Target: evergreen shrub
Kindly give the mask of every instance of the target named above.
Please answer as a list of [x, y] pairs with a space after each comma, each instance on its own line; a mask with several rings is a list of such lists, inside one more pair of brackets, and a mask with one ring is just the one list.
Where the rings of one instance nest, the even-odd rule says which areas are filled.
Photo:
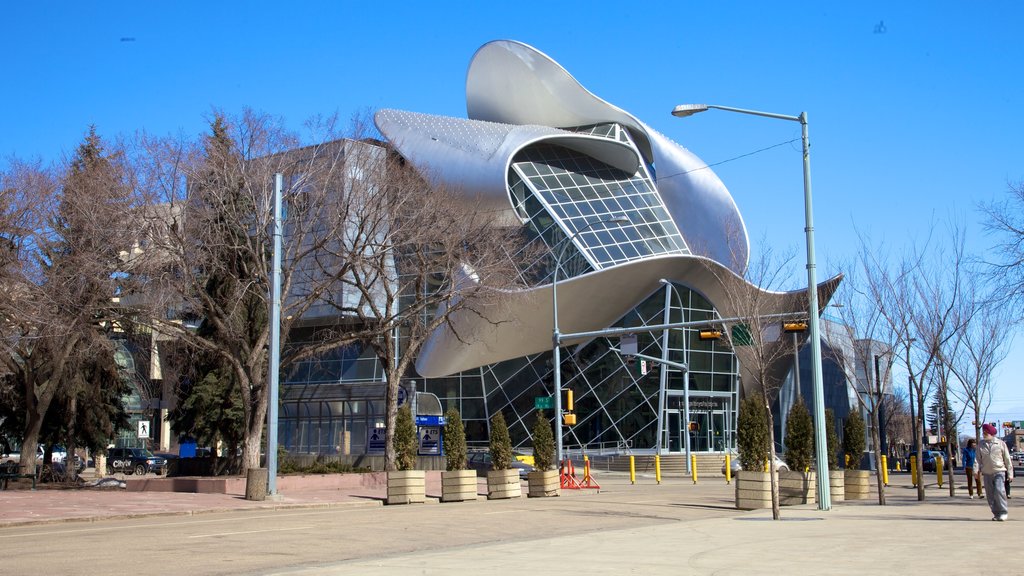
[[763, 398], [759, 395], [753, 395], [743, 399], [740, 404], [737, 427], [737, 445], [739, 452], [740, 463], [743, 470], [759, 471], [763, 469], [770, 455], [770, 441], [768, 425], [768, 416], [763, 402]]
[[446, 463], [446, 471], [466, 470], [467, 460], [467, 446], [464, 425], [458, 410], [453, 406], [447, 410], [445, 417], [446, 421], [443, 432], [443, 445]]
[[506, 470], [512, 468], [513, 453], [508, 429], [504, 418], [501, 412], [497, 412], [491, 419], [490, 442], [490, 452], [493, 470]]
[[538, 410], [536, 414], [536, 421], [532, 433], [534, 463], [534, 467], [539, 471], [543, 471], [551, 469], [554, 465], [555, 453], [555, 447], [554, 438], [550, 421], [546, 417], [543, 410]]

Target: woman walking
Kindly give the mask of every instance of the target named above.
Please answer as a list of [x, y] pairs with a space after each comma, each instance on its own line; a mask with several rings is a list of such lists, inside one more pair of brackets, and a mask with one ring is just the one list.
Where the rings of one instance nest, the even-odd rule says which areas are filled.
[[980, 481], [976, 472], [976, 441], [972, 438], [967, 441], [966, 446], [963, 450], [963, 460], [965, 468], [967, 487], [970, 499], [975, 499], [974, 488], [976, 483], [980, 497], [982, 492]]
[[996, 437], [997, 430], [992, 424], [984, 424], [983, 429], [983, 438], [976, 450], [977, 462], [984, 481], [984, 490], [995, 521], [1005, 521], [1008, 516], [1008, 510], [1005, 483], [1013, 480], [1013, 466], [1007, 446], [1003, 441]]

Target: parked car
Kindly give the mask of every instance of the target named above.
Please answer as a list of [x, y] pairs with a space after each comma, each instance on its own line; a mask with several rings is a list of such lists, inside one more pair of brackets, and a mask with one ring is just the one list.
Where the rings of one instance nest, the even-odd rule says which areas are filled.
[[[942, 457], [944, 462], [943, 466], [945, 466], [945, 454], [942, 452], [934, 450], [922, 450], [922, 460], [920, 469], [925, 472], [934, 472], [936, 469], [936, 457]], [[906, 459], [906, 464], [907, 470], [910, 470], [910, 457], [912, 456], [916, 457], [916, 452], [911, 452]]]
[[106, 470], [108, 475], [117, 472], [123, 472], [127, 474], [144, 475], [151, 472], [162, 475], [167, 469], [167, 460], [162, 457], [156, 456], [148, 450], [140, 448], [109, 448], [107, 452], [107, 463]]
[[[467, 458], [469, 468], [477, 471], [477, 476], [482, 477], [486, 476], [487, 472], [493, 469], [492, 464], [491, 456], [489, 452], [470, 452]], [[534, 467], [519, 460], [514, 458], [512, 462], [512, 467], [518, 470], [520, 479], [526, 479], [529, 472], [534, 471]]]
[[[735, 476], [742, 468], [738, 455], [734, 454], [730, 454], [730, 460], [731, 476]], [[789, 471], [790, 469], [783, 459], [776, 453], [775, 460], [775, 466], [778, 471]], [[726, 468], [724, 462], [720, 472], [724, 477]]]

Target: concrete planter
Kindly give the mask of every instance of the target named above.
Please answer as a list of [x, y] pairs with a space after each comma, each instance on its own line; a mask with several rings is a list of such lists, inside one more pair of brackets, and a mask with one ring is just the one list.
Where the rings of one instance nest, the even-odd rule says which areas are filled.
[[830, 499], [832, 503], [844, 502], [845, 498], [845, 474], [844, 470], [829, 470], [830, 495]]
[[793, 471], [779, 471], [779, 497], [780, 505], [796, 505], [816, 502], [816, 472], [812, 471], [805, 473]]
[[387, 476], [387, 505], [398, 504], [421, 503], [425, 502], [425, 472], [421, 470], [409, 470], [405, 471], [388, 471]]
[[737, 509], [748, 510], [768, 508], [772, 507], [771, 488], [771, 477], [769, 472], [740, 470], [737, 474], [735, 480], [735, 504]]
[[854, 500], [867, 499], [871, 490], [870, 475], [870, 471], [864, 470], [853, 470], [847, 469], [844, 476], [845, 490], [845, 500]]
[[487, 473], [488, 500], [499, 499], [518, 498], [522, 496], [522, 490], [517, 469], [509, 470], [492, 470]]
[[441, 473], [442, 489], [441, 502], [459, 502], [477, 499], [477, 478], [475, 470], [458, 470], [454, 471], [445, 471]]
[[528, 473], [528, 497], [556, 497], [560, 495], [559, 470], [545, 470], [543, 471], [534, 471]]

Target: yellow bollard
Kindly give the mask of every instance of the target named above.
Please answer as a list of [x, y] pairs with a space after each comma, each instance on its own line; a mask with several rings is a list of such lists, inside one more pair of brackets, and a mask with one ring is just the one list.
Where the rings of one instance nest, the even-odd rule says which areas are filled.
[[731, 484], [731, 457], [729, 453], [726, 453], [725, 458], [725, 476], [727, 484]]
[[697, 458], [695, 454], [691, 454], [691, 463], [692, 479], [694, 485], [698, 483]]
[[918, 482], [918, 478], [916, 460], [916, 456], [911, 454], [910, 459], [910, 469], [912, 480], [912, 485], [917, 487]]
[[938, 486], [940, 489], [943, 485], [943, 458], [940, 456], [936, 456], [935, 460]]
[[635, 458], [632, 454], [629, 457], [629, 466], [630, 478], [631, 484], [635, 484]]
[[886, 455], [881, 455], [881, 465], [883, 485], [887, 486], [889, 485], [888, 474], [888, 464]]
[[896, 472], [902, 472], [901, 462], [900, 459], [897, 459], [896, 464], [896, 469], [895, 467]]
[[656, 480], [657, 484], [661, 484], [660, 455], [656, 454], [654, 460], [655, 464]]

